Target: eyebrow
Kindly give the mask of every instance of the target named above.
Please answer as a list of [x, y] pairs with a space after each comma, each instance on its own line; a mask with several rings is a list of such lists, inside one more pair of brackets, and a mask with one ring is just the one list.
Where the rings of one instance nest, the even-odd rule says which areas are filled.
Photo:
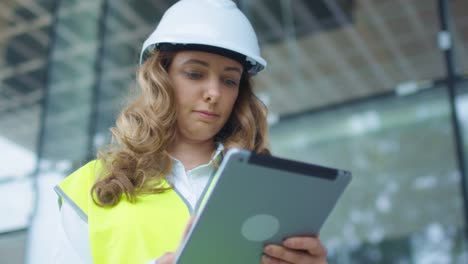
[[237, 72], [242, 75], [242, 72], [240, 68], [236, 67], [225, 67], [225, 69], [223, 70], [228, 71], [233, 71]]
[[195, 59], [190, 59], [188, 60], [183, 63], [182, 64], [182, 65], [189, 64], [199, 64], [207, 67], [210, 65], [206, 62], [201, 60]]
[[[191, 64], [198, 64], [206, 67], [210, 66], [208, 65], [210, 64], [202, 60], [194, 59], [190, 59], [182, 63], [182, 65]], [[238, 74], [242, 74], [242, 70], [238, 67], [235, 67], [229, 66], [224, 68], [224, 71], [234, 71], [240, 73]]]

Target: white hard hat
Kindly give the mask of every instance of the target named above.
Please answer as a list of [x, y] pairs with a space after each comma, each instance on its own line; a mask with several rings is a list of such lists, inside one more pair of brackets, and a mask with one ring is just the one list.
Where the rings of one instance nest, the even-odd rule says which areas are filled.
[[143, 44], [140, 56], [140, 63], [143, 63], [149, 52], [156, 49], [162, 49], [163, 46], [171, 48], [171, 46], [178, 47], [177, 49], [195, 49], [214, 52], [218, 52], [229, 57], [233, 54], [241, 57], [241, 62], [249, 73], [253, 75], [265, 68], [267, 62], [261, 57], [257, 37], [253, 28], [249, 21], [232, 0], [180, 0], [166, 11], [157, 27]]

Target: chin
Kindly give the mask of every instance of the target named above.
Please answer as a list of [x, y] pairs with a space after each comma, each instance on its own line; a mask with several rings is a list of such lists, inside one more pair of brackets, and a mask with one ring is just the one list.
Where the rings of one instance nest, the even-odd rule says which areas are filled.
[[191, 134], [191, 138], [198, 141], [206, 141], [214, 139], [217, 133], [217, 131], [210, 131], [205, 132], [201, 130], [199, 130], [192, 133]]

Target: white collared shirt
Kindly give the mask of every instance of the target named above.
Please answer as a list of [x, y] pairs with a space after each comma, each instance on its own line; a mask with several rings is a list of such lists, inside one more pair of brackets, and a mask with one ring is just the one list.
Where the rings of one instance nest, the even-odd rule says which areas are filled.
[[[56, 233], [56, 243], [54, 253], [54, 257], [55, 263], [87, 264], [92, 262], [87, 223], [83, 221], [68, 203], [64, 202], [61, 208], [61, 220]], [[196, 210], [198, 200], [200, 199], [216, 167], [214, 160], [217, 159], [224, 149], [223, 144], [218, 144], [217, 150], [209, 162], [187, 171], [179, 160], [173, 158], [174, 165], [172, 170], [166, 179], [190, 206], [192, 212]], [[155, 263], [157, 259], [154, 259], [147, 263]]]

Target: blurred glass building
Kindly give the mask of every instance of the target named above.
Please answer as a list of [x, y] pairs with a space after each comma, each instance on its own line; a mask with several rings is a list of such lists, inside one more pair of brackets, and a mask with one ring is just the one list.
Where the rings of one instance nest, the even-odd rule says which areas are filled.
[[[256, 78], [256, 92], [269, 108], [272, 149], [275, 155], [351, 170], [355, 178], [326, 223], [321, 237], [329, 249], [329, 263], [468, 263], [467, 235], [468, 95], [468, 2], [461, 0], [393, 0], [236, 0], [238, 5], [252, 21], [259, 36], [263, 54], [269, 62], [267, 70]], [[93, 158], [97, 149], [111, 140], [109, 130], [118, 112], [135, 92], [135, 73], [142, 43], [174, 0], [82, 0], [1, 0], [0, 5], [0, 211], [0, 263], [50, 263], [53, 255], [52, 241], [59, 218], [53, 186], [71, 172]]]

